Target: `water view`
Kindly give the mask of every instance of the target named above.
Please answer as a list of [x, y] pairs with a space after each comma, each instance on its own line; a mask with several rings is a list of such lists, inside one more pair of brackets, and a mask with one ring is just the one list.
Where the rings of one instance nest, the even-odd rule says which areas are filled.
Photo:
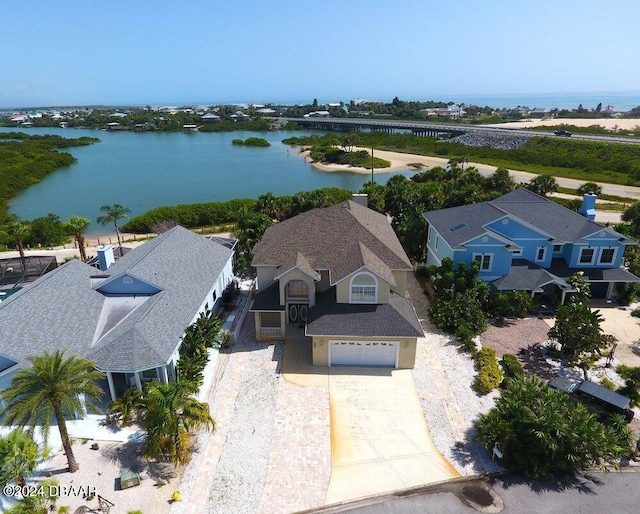
[[[53, 212], [64, 220], [75, 214], [89, 218], [93, 222], [87, 233], [93, 235], [110, 232], [109, 227], [103, 227], [95, 223], [101, 205], [120, 203], [137, 215], [160, 205], [218, 201], [244, 197], [255, 198], [261, 194], [270, 191], [277, 195], [291, 194], [300, 191], [332, 186], [356, 191], [369, 179], [369, 175], [350, 173], [317, 171], [291, 148], [281, 143], [284, 138], [309, 132], [232, 132], [187, 134], [180, 132], [113, 132], [77, 129], [45, 128], [30, 128], [25, 131], [30, 134], [54, 134], [69, 138], [85, 136], [98, 138], [102, 141], [94, 145], [65, 149], [79, 160], [67, 169], [59, 169], [39, 183], [27, 189], [10, 202], [10, 212], [28, 220]], [[233, 138], [263, 137], [272, 144], [267, 148], [254, 148], [231, 145]], [[375, 175], [376, 182], [385, 183], [395, 172]], [[414, 173], [408, 170], [402, 174], [410, 175]], [[4, 132], [15, 129], [0, 128]]]

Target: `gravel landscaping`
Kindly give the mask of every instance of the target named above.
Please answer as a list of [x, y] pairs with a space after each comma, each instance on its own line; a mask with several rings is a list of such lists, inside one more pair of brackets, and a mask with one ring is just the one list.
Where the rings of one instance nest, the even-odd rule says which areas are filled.
[[271, 438], [277, 394], [278, 378], [271, 370], [261, 369], [247, 375], [241, 384], [232, 419], [232, 428], [229, 432], [218, 465], [215, 479], [211, 485], [211, 491], [208, 508], [209, 512], [224, 513], [257, 512], [264, 485], [268, 466]]
[[491, 458], [491, 454], [483, 448], [473, 439], [475, 432], [473, 424], [480, 415], [489, 411], [493, 407], [495, 398], [500, 394], [496, 390], [486, 395], [482, 395], [474, 390], [472, 385], [477, 373], [473, 359], [461, 350], [454, 338], [443, 333], [431, 325], [427, 317], [428, 300], [415, 277], [409, 275], [407, 289], [425, 333], [425, 338], [419, 339], [415, 366], [412, 373], [433, 441], [437, 448], [456, 468], [463, 475], [470, 475], [495, 472], [503, 469]]

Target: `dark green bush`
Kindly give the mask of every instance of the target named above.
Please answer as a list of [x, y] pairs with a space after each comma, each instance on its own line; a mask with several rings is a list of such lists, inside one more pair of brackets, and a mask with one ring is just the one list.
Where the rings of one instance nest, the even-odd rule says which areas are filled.
[[505, 377], [513, 378], [524, 375], [524, 370], [521, 364], [518, 360], [516, 356], [511, 354], [505, 354], [502, 359], [501, 362]]

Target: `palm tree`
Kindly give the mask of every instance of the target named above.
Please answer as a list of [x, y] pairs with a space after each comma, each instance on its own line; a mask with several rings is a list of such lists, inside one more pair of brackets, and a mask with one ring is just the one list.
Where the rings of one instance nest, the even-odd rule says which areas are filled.
[[206, 427], [212, 430], [215, 428], [215, 421], [210, 415], [208, 405], [199, 401], [191, 396], [195, 392], [194, 385], [188, 382], [175, 382], [164, 385], [158, 382], [150, 382], [145, 390], [145, 427], [147, 431], [147, 440], [144, 455], [153, 458], [164, 456], [170, 458], [174, 464], [183, 464], [188, 461], [189, 453], [189, 433], [192, 428]]
[[60, 498], [54, 494], [58, 490], [59, 482], [56, 480], [45, 480], [38, 483], [38, 492], [42, 491], [43, 494], [36, 494], [25, 496], [16, 504], [5, 512], [8, 514], [49, 514], [55, 512], [59, 514], [68, 514], [71, 509], [67, 506], [63, 506], [57, 507], [56, 503]]
[[103, 377], [103, 373], [96, 371], [94, 363], [76, 356], [65, 357], [65, 352], [57, 350], [53, 355], [46, 351], [42, 355], [28, 358], [32, 367], [22, 369], [14, 374], [11, 385], [3, 391], [2, 396], [6, 406], [0, 413], [0, 418], [4, 417], [4, 423], [8, 425], [14, 424], [21, 427], [29, 426], [29, 433], [33, 433], [37, 425], [41, 425], [45, 443], [54, 417], [57, 423], [71, 474], [80, 468], [75, 460], [64, 416], [72, 416], [84, 410], [80, 395], [84, 396], [87, 409], [99, 411], [94, 402], [99, 401], [103, 393], [95, 381]]
[[120, 249], [120, 254], [122, 257], [122, 246], [118, 222], [122, 219], [128, 219], [131, 213], [130, 209], [126, 208], [119, 204], [115, 204], [111, 205], [103, 205], [99, 210], [105, 214], [97, 218], [97, 222], [103, 225], [113, 223], [115, 228], [118, 241], [118, 245]]
[[20, 429], [16, 429], [9, 433], [7, 437], [0, 439], [0, 486], [13, 483], [23, 486], [27, 485], [25, 476], [30, 476], [35, 472], [39, 458], [39, 451], [38, 446], [30, 435]]
[[109, 403], [109, 413], [112, 417], [118, 419], [121, 426], [126, 426], [134, 415], [144, 407], [144, 403], [142, 399], [142, 394], [135, 386], [126, 390], [121, 397], [114, 400]]
[[77, 242], [81, 260], [86, 263], [87, 259], [85, 248], [85, 237], [83, 233], [89, 225], [91, 221], [87, 218], [78, 216], [72, 216], [66, 223], [69, 230], [74, 236], [76, 242]]
[[29, 236], [30, 232], [30, 227], [27, 223], [17, 220], [15, 220], [10, 222], [7, 226], [7, 233], [15, 240], [22, 264], [24, 271], [25, 265], [25, 257], [24, 248], [23, 244], [25, 239]]

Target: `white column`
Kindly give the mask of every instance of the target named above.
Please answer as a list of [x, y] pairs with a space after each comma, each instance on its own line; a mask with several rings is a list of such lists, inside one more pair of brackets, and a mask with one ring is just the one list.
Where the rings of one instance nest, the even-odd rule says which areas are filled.
[[169, 383], [167, 370], [167, 366], [165, 365], [160, 368], [161, 370], [161, 375], [160, 379], [162, 383], [166, 385], [167, 384]]
[[116, 398], [115, 386], [114, 385], [112, 374], [111, 372], [107, 372], [106, 374], [107, 376], [108, 384], [111, 397], [112, 400], [115, 400]]
[[142, 392], [142, 384], [139, 372], [134, 372], [134, 374], [136, 385], [139, 391]]

